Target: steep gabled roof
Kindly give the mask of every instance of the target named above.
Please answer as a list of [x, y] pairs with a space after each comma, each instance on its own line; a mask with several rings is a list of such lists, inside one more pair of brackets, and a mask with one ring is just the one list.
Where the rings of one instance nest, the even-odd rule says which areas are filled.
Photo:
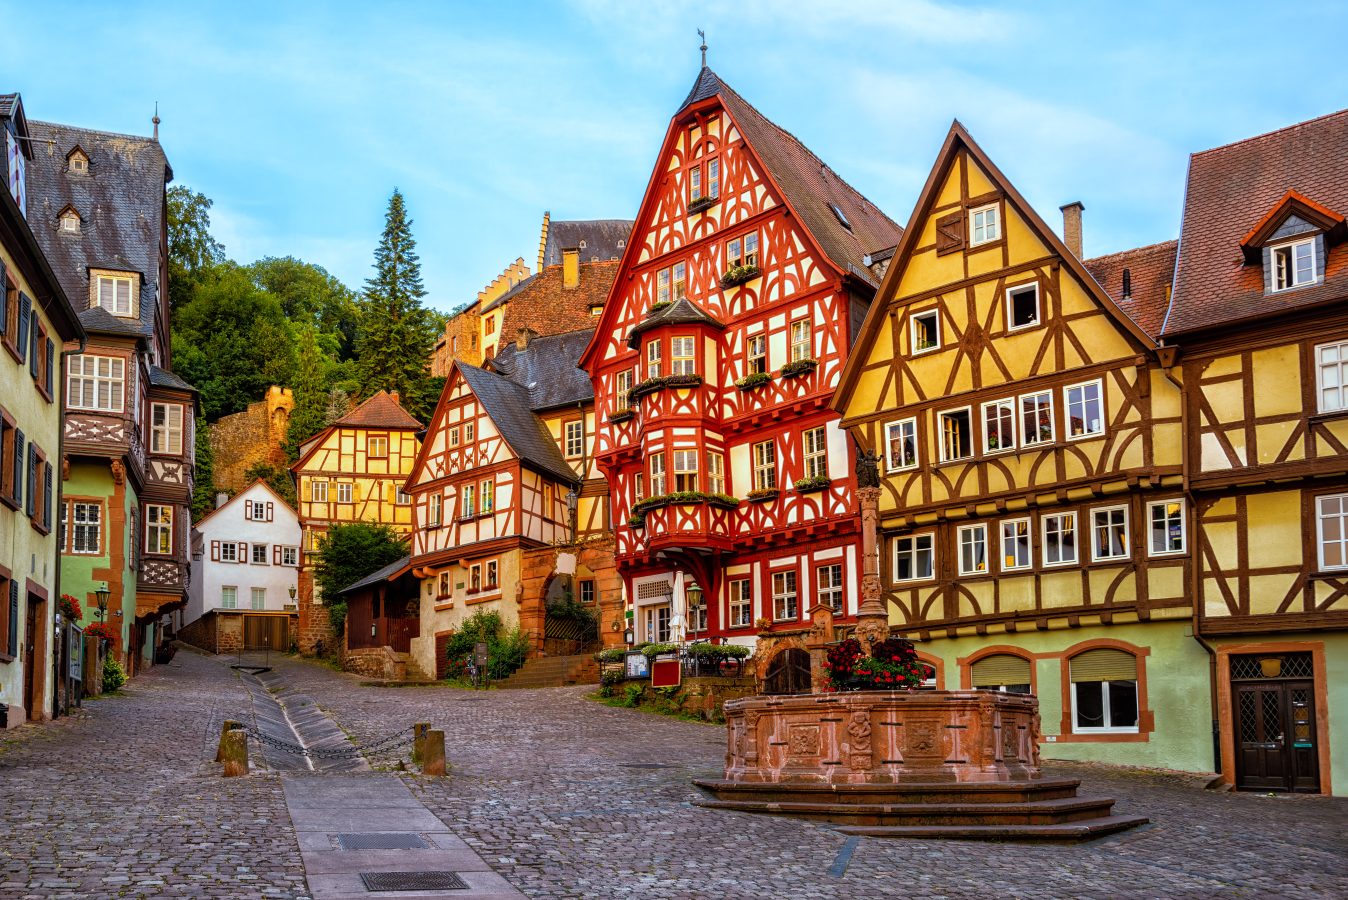
[[529, 391], [523, 386], [503, 376], [456, 360], [454, 365], [491, 419], [500, 434], [521, 461], [564, 482], [575, 483], [580, 479], [567, 463], [543, 423], [533, 411]]
[[587, 373], [577, 367], [577, 362], [593, 334], [593, 328], [556, 335], [539, 336], [530, 340], [526, 349], [520, 350], [514, 342], [506, 343], [485, 368], [509, 379], [527, 389], [531, 411], [535, 412], [592, 402], [594, 398], [593, 385]]
[[[1106, 290], [1124, 312], [1152, 337], [1159, 340], [1161, 327], [1169, 302], [1169, 292], [1173, 280], [1178, 242], [1171, 240], [1165, 242], [1086, 260], [1084, 264], [1099, 285]], [[1129, 292], [1124, 294], [1124, 271], [1128, 272]]]
[[563, 262], [562, 250], [579, 249], [579, 259], [584, 262], [605, 262], [620, 259], [634, 224], [632, 220], [607, 219], [603, 220], [550, 220], [543, 255], [543, 267], [559, 265]]
[[419, 431], [423, 425], [403, 408], [395, 397], [386, 391], [382, 390], [366, 400], [345, 416], [332, 424], [336, 426]]
[[1341, 244], [1331, 249], [1322, 283], [1266, 296], [1262, 264], [1245, 261], [1242, 244], [1291, 191], [1318, 207], [1340, 215], [1348, 210], [1348, 109], [1196, 154], [1190, 157], [1173, 294], [1163, 331], [1167, 337], [1248, 319], [1281, 315], [1290, 310], [1348, 297], [1348, 245]]
[[265, 481], [261, 479], [257, 479], [242, 490], [232, 496], [223, 504], [212, 509], [198, 521], [192, 525], [192, 530], [197, 531], [219, 512], [231, 506], [254, 488], [261, 488], [273, 497], [275, 502], [295, 519], [298, 525], [298, 512]]

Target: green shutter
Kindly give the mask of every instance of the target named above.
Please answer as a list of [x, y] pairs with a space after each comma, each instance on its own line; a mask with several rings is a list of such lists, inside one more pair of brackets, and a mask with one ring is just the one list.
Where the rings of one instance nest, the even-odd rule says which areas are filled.
[[1087, 682], [1129, 680], [1137, 680], [1137, 660], [1135, 656], [1122, 650], [1104, 648], [1087, 651], [1072, 657], [1069, 663], [1070, 669], [1070, 681], [1075, 682]]
[[19, 590], [17, 580], [10, 579], [9, 584], [9, 593], [8, 602], [9, 608], [7, 654], [11, 657], [17, 657], [19, 649]]
[[8, 283], [6, 273], [6, 268], [2, 260], [0, 263], [0, 336], [6, 333], [8, 325]]
[[26, 294], [20, 293], [19, 298], [18, 325], [15, 340], [15, 348], [18, 352], [21, 364], [27, 359], [32, 301]]
[[1024, 658], [1007, 654], [999, 654], [982, 658], [972, 665], [972, 683], [974, 687], [1026, 684], [1031, 684], [1031, 675], [1030, 662]]

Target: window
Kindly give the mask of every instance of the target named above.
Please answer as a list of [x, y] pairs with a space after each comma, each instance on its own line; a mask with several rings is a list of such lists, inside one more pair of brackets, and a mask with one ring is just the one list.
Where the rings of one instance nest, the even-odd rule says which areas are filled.
[[982, 405], [983, 429], [983, 451], [989, 454], [1003, 452], [1014, 449], [1016, 445], [1015, 432], [1015, 417], [1014, 402], [1011, 398], [987, 402]]
[[689, 199], [690, 203], [699, 199], [703, 196], [702, 191], [702, 173], [700, 165], [695, 165], [689, 169]]
[[233, 609], [237, 608], [237, 586], [222, 586], [221, 591], [221, 607], [225, 609]]
[[97, 278], [97, 304], [115, 316], [130, 317], [134, 315], [132, 297], [133, 278], [129, 277], [123, 277], [100, 275]]
[[73, 209], [66, 209], [59, 217], [59, 226], [61, 231], [65, 233], [78, 234], [80, 231], [81, 222], [80, 217]]
[[354, 492], [354, 486], [352, 482], [338, 482], [336, 486], [337, 490], [337, 502], [340, 504], [349, 504], [353, 502]]
[[971, 682], [974, 689], [996, 690], [1009, 693], [1031, 694], [1031, 661], [1022, 657], [1010, 654], [993, 654], [975, 661], [971, 667]]
[[439, 580], [438, 597], [443, 598], [450, 596], [451, 591], [450, 576], [449, 572], [442, 572], [439, 576]]
[[748, 579], [730, 581], [729, 590], [729, 627], [735, 628], [750, 626], [752, 619], [752, 594], [751, 583]]
[[1317, 384], [1318, 388], [1318, 411], [1324, 413], [1348, 410], [1348, 342], [1340, 342], [1316, 347]]
[[1336, 570], [1348, 568], [1348, 494], [1338, 494], [1318, 497], [1316, 501], [1319, 554], [1319, 569], [1324, 570]]
[[69, 359], [68, 390], [67, 403], [71, 408], [115, 412], [123, 412], [125, 360], [119, 358], [79, 355]]
[[463, 423], [463, 439], [465, 443], [472, 443], [475, 439], [475, 422], [471, 421]]
[[707, 196], [714, 199], [719, 197], [719, 158], [712, 158], [707, 161]]
[[245, 515], [246, 519], [256, 521], [271, 521], [273, 517], [272, 514], [272, 504], [268, 502], [264, 501], [245, 500]]
[[266, 603], [266, 589], [262, 587], [253, 587], [251, 590], [251, 608], [254, 610], [264, 610]]
[[653, 496], [661, 496], [666, 493], [665, 470], [665, 458], [663, 452], [657, 452], [650, 455], [651, 491]]
[[449, 447], [458, 447], [461, 443], [461, 434], [459, 426], [456, 426], [449, 429]]
[[661, 376], [661, 343], [657, 340], [652, 340], [647, 346], [647, 379], [657, 378]]
[[821, 426], [807, 430], [803, 434], [803, 447], [804, 453], [803, 460], [804, 478], [826, 478], [828, 474], [826, 436], [826, 428]]
[[708, 465], [708, 491], [714, 494], [727, 494], [724, 468], [724, 455], [717, 451], [708, 451], [707, 457]]
[[498, 564], [496, 560], [490, 560], [485, 564], [486, 572], [486, 589], [496, 589], [498, 586]]
[[1054, 442], [1053, 416], [1053, 398], [1051, 390], [1019, 397], [1021, 413], [1021, 443], [1025, 447]]
[[656, 303], [661, 304], [670, 303], [671, 270], [668, 267], [657, 271], [657, 288]]
[[972, 457], [973, 451], [970, 417], [970, 412], [967, 408], [940, 414], [942, 461], [949, 462]]
[[264, 543], [255, 543], [251, 545], [251, 563], [264, 565], [268, 564], [268, 544]]
[[639, 471], [634, 473], [633, 488], [634, 497], [633, 502], [638, 502], [645, 498], [644, 481], [644, 474]]
[[596, 598], [596, 584], [594, 579], [582, 579], [578, 581], [579, 595], [579, 600], [584, 605], [594, 605]]
[[798, 617], [797, 575], [794, 570], [772, 573], [774, 619], [778, 621], [793, 620]]
[[836, 613], [843, 613], [843, 566], [839, 564], [832, 564], [819, 567], [816, 571], [818, 588], [818, 597], [819, 603], [828, 605]]
[[756, 231], [731, 240], [727, 243], [726, 258], [727, 268], [754, 267], [758, 266], [758, 235]]
[[912, 353], [916, 354], [938, 349], [940, 345], [939, 310], [934, 309], [913, 314], [910, 319], [910, 338]]
[[678, 262], [672, 268], [672, 299], [676, 302], [685, 298], [687, 285], [686, 272], [686, 263]]
[[1007, 289], [1007, 314], [1008, 330], [1015, 330], [1036, 325], [1039, 321], [1039, 297], [1037, 284], [1028, 284]]
[[621, 412], [629, 410], [631, 405], [630, 400], [630, 393], [632, 386], [632, 372], [624, 369], [616, 374], [614, 412]]
[[481, 482], [479, 493], [479, 504], [480, 512], [485, 515], [493, 512], [494, 508], [494, 480], [489, 479]]
[[696, 375], [695, 344], [695, 338], [688, 336], [679, 336], [671, 338], [671, 375]]
[[1315, 238], [1273, 248], [1269, 251], [1273, 267], [1273, 291], [1280, 291], [1312, 284], [1316, 281]]
[[183, 406], [176, 404], [153, 403], [152, 407], [151, 452], [172, 455], [182, 455], [183, 422]]
[[1067, 427], [1069, 439], [1104, 434], [1104, 418], [1101, 391], [1102, 383], [1097, 380], [1090, 382], [1068, 386], [1065, 391], [1067, 410]]
[[566, 458], [578, 458], [584, 455], [584, 430], [582, 421], [578, 420], [564, 423], [564, 445]]
[[239, 556], [238, 552], [240, 544], [230, 541], [220, 542], [219, 549], [219, 558], [221, 562], [235, 563], [239, 562]]
[[69, 526], [70, 532], [69, 552], [75, 554], [100, 555], [101, 550], [101, 518], [102, 508], [101, 504], [75, 501], [70, 504], [71, 510]]
[[314, 479], [310, 486], [312, 502], [319, 503], [328, 503], [328, 490], [329, 484], [327, 480]]
[[708, 613], [705, 595], [701, 587], [695, 584], [689, 584], [685, 592], [688, 614], [688, 631], [695, 635], [708, 630]]
[[1149, 553], [1153, 556], [1184, 552], [1186, 547], [1184, 513], [1184, 502], [1181, 498], [1163, 501], [1152, 502], [1148, 504], [1148, 518], [1150, 523], [1149, 540]]
[[466, 518], [470, 518], [476, 516], [476, 489], [474, 484], [469, 484], [462, 487], [461, 510], [461, 517]]
[[746, 368], [748, 374], [762, 374], [768, 370], [767, 361], [766, 336], [762, 334], [758, 334], [746, 338]]
[[1029, 568], [1031, 564], [1031, 534], [1030, 521], [1027, 517], [1001, 522], [1002, 562], [1002, 572]]
[[970, 210], [970, 232], [972, 236], [971, 247], [997, 240], [1001, 235], [999, 223], [999, 207], [996, 203]]
[[367, 456], [371, 458], [386, 458], [388, 455], [388, 436], [372, 435], [367, 438]]
[[437, 527], [442, 524], [443, 502], [443, 497], [439, 494], [433, 494], [428, 497], [427, 512], [427, 523], [428, 527]]
[[973, 575], [988, 574], [987, 541], [987, 529], [985, 524], [971, 525], [958, 528], [959, 549], [959, 575]]
[[411, 496], [400, 486], [395, 486], [395, 504], [401, 506], [411, 505], [412, 500]]
[[934, 576], [934, 535], [928, 534], [898, 537], [894, 543], [894, 568], [893, 581], [898, 582], [907, 582], [930, 579]]
[[1137, 657], [1125, 651], [1111, 648], [1100, 648], [1080, 653], [1069, 660], [1069, 673], [1072, 689], [1073, 731], [1082, 733], [1137, 732], [1138, 726]]
[[482, 568], [481, 564], [475, 564], [470, 566], [469, 589], [469, 593], [476, 593], [481, 591], [482, 587]]
[[777, 486], [775, 454], [775, 445], [771, 440], [753, 444], [754, 462], [754, 489], [760, 491], [775, 490]]
[[644, 640], [651, 642], [664, 643], [669, 641], [671, 637], [671, 610], [669, 604], [662, 604], [657, 606], [649, 606], [645, 608], [644, 621]]
[[1127, 511], [1126, 507], [1112, 507], [1092, 510], [1092, 559], [1096, 561], [1116, 559], [1125, 559], [1129, 557]]
[[790, 361], [794, 362], [812, 358], [811, 335], [811, 328], [809, 320], [796, 320], [791, 326]]
[[173, 508], [165, 505], [146, 505], [146, 539], [145, 550], [150, 553], [165, 554], [171, 554], [173, 550]]
[[910, 418], [886, 425], [886, 443], [887, 469], [891, 472], [914, 468], [918, 463], [916, 433], [916, 419]]
[[698, 452], [694, 450], [674, 450], [673, 455], [674, 487], [675, 492], [699, 490], [698, 467]]
[[1043, 515], [1043, 561], [1046, 566], [1069, 564], [1077, 562], [1076, 534], [1076, 512]]
[[280, 547], [281, 551], [281, 565], [293, 567], [298, 566], [298, 548], [291, 546]]
[[73, 151], [68, 159], [68, 165], [69, 171], [73, 174], [86, 174], [88, 170], [88, 158], [81, 151]]

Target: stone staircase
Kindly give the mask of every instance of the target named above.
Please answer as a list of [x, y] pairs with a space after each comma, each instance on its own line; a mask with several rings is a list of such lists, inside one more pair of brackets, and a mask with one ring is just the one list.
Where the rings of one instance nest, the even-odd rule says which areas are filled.
[[579, 684], [597, 684], [599, 680], [599, 667], [592, 654], [567, 656], [541, 656], [529, 658], [522, 667], [505, 680], [495, 683], [497, 688], [511, 689], [557, 687]]

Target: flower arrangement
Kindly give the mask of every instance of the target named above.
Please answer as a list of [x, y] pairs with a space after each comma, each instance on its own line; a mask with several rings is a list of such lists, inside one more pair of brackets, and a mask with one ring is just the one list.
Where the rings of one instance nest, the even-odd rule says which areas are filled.
[[925, 674], [911, 643], [903, 639], [890, 638], [873, 645], [870, 656], [866, 655], [860, 642], [853, 637], [829, 649], [823, 666], [826, 671], [829, 691], [890, 690], [914, 690], [923, 682]]
[[628, 395], [633, 399], [662, 390], [668, 387], [694, 387], [702, 384], [703, 380], [700, 375], [692, 374], [676, 374], [678, 375], [657, 376], [644, 380], [633, 387]]
[[652, 316], [672, 306], [672, 301], [668, 300], [662, 300], [654, 303], [650, 306], [647, 312], [647, 317]]
[[636, 529], [643, 529], [645, 524], [645, 518], [644, 513], [634, 513], [629, 516], [628, 523], [629, 528]]
[[745, 498], [751, 501], [764, 501], [774, 499], [779, 495], [780, 491], [776, 488], [760, 488], [749, 492]]
[[735, 382], [736, 387], [741, 391], [750, 391], [767, 384], [772, 381], [772, 376], [766, 372], [757, 372], [746, 375]]
[[77, 598], [68, 594], [62, 594], [59, 600], [58, 610], [64, 619], [71, 622], [78, 622], [82, 617], [82, 612], [80, 604]]
[[760, 275], [760, 268], [755, 265], [742, 265], [740, 266], [733, 266], [724, 273], [720, 280], [721, 288], [729, 288], [746, 282]]
[[619, 647], [603, 649], [597, 654], [599, 662], [606, 662], [611, 663], [623, 661], [627, 652], [625, 648]]
[[120, 629], [109, 623], [103, 622], [96, 622], [90, 624], [84, 628], [84, 635], [96, 637], [110, 642], [116, 640], [120, 635]]
[[782, 378], [793, 378], [805, 375], [815, 370], [818, 365], [818, 360], [807, 358], [793, 361], [783, 366], [780, 373]]
[[688, 504], [707, 503], [728, 508], [736, 508], [740, 501], [736, 498], [727, 494], [696, 491], [676, 491], [646, 498], [633, 505], [632, 516], [643, 516], [651, 509], [672, 504]]
[[741, 645], [727, 644], [716, 645], [708, 643], [695, 643], [687, 646], [687, 654], [693, 658], [722, 659], [740, 659], [747, 658], [751, 652], [749, 648]]
[[831, 483], [831, 479], [826, 475], [816, 475], [797, 479], [794, 483], [795, 490], [800, 493], [804, 493], [818, 491], [828, 488]]
[[702, 196], [690, 202], [687, 207], [689, 216], [703, 211], [714, 205], [717, 201], [717, 197], [707, 196]]

